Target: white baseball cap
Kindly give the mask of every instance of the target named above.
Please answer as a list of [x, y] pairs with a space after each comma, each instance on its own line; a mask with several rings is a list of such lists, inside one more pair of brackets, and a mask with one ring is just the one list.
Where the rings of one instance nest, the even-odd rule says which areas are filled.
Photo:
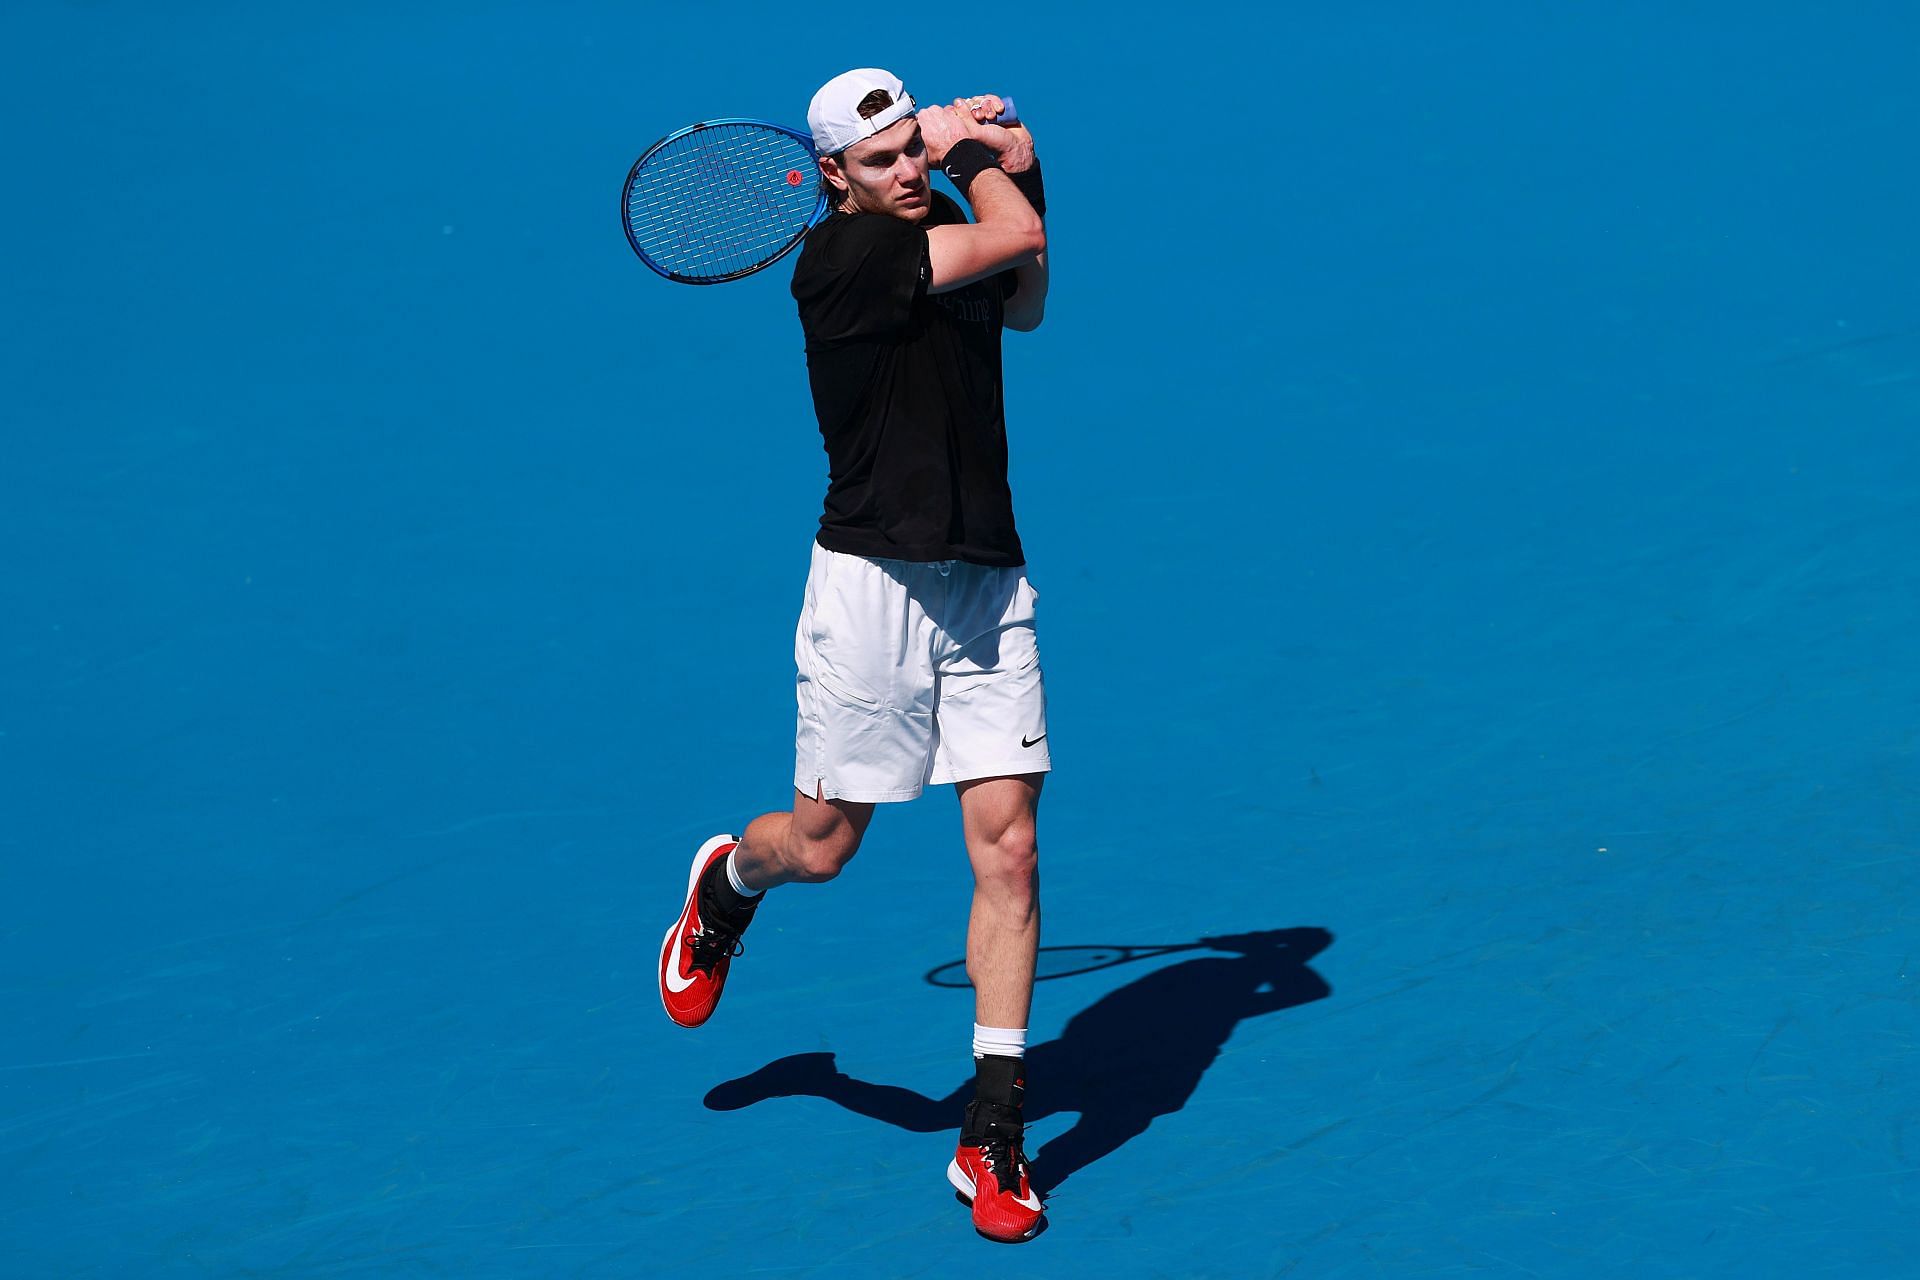
[[[816, 149], [823, 155], [836, 154], [916, 112], [916, 105], [898, 77], [879, 68], [863, 68], [848, 71], [831, 79], [815, 93], [808, 110], [808, 121]], [[858, 110], [859, 104], [876, 91], [886, 94], [891, 103], [869, 117], [863, 117]]]

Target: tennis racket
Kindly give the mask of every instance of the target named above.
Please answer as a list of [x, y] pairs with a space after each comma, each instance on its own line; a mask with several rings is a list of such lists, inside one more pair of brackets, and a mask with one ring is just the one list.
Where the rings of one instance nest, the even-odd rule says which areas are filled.
[[[706, 285], [738, 279], [769, 266], [791, 251], [814, 225], [826, 217], [831, 204], [821, 182], [814, 145], [808, 133], [762, 120], [731, 118], [698, 123], [669, 134], [646, 149], [631, 167], [622, 192], [622, 219], [628, 241], [643, 263], [666, 279], [685, 284]], [[1008, 127], [1020, 123], [1011, 99], [999, 94], [1005, 109], [991, 122]]]

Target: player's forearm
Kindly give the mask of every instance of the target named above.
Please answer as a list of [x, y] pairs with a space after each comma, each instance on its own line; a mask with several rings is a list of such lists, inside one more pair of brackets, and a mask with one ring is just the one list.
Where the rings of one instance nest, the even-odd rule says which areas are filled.
[[980, 140], [968, 138], [939, 149], [941, 169], [974, 210], [974, 222], [931, 227], [927, 233], [931, 274], [928, 291], [935, 294], [964, 286], [976, 280], [1029, 263], [1046, 250], [1045, 229], [1041, 218], [999, 165], [996, 154]]
[[1043, 320], [1049, 280], [1048, 256], [1042, 253], [1029, 262], [1019, 265], [1015, 271], [1017, 284], [1015, 292], [1005, 303], [1004, 323], [1007, 328], [1019, 332], [1027, 332], [1036, 329]]
[[1045, 251], [1045, 230], [1043, 221], [1007, 174], [998, 169], [986, 169], [973, 178], [965, 193], [974, 213], [977, 224], [1024, 235], [1035, 243], [1035, 254]]

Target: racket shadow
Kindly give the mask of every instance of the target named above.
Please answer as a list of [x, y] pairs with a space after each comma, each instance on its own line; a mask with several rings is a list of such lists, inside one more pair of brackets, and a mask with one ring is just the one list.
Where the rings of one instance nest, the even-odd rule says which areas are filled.
[[[1033, 1154], [1035, 1176], [1040, 1186], [1055, 1191], [1073, 1175], [1146, 1131], [1155, 1119], [1182, 1110], [1239, 1023], [1330, 996], [1332, 988], [1307, 963], [1334, 940], [1325, 928], [1300, 927], [1209, 938], [1175, 947], [1056, 948], [1062, 952], [1124, 953], [1123, 957], [1072, 971], [1085, 972], [1136, 959], [1205, 948], [1210, 953], [1158, 968], [1101, 996], [1070, 1019], [1059, 1038], [1028, 1049], [1028, 1122], [1071, 1111], [1079, 1118]], [[750, 1074], [715, 1086], [704, 1098], [709, 1110], [732, 1111], [777, 1097], [814, 1096], [910, 1132], [956, 1131], [973, 1083], [966, 1078], [944, 1097], [934, 1098], [901, 1086], [865, 1081], [839, 1070], [832, 1053], [805, 1053], [779, 1058]], [[944, 976], [951, 965], [927, 975], [931, 983]], [[1237, 1118], [1218, 1118], [1215, 1123], [1239, 1125]]]

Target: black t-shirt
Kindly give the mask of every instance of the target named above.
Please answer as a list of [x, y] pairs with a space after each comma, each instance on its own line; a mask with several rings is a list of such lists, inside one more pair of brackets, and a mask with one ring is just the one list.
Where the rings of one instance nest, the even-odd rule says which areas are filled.
[[1011, 270], [939, 295], [930, 294], [927, 227], [966, 221], [955, 201], [934, 192], [932, 210], [921, 225], [882, 214], [833, 214], [807, 234], [791, 283], [802, 323], [812, 392], [829, 462], [829, 486], [817, 541], [832, 551], [912, 561], [961, 560], [995, 567], [1024, 565], [1008, 482], [1001, 357], [1003, 303], [1015, 287]]

